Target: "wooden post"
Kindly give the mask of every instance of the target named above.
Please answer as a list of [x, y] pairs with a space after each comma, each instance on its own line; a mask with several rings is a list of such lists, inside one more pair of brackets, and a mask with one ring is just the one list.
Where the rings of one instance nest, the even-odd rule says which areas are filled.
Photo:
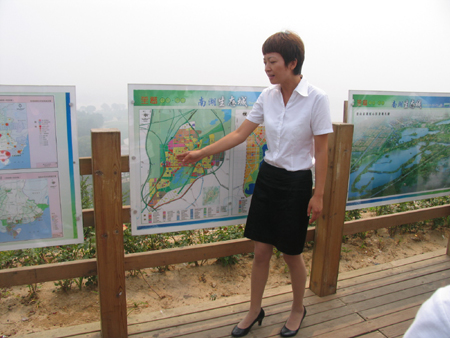
[[450, 235], [449, 233], [449, 238], [447, 246], [447, 252], [446, 252], [449, 257], [450, 255]]
[[99, 288], [102, 337], [127, 337], [127, 318], [126, 303], [124, 257], [122, 207], [121, 164], [120, 141], [120, 132], [116, 129], [92, 129], [91, 133], [92, 145], [92, 164], [94, 199], [94, 213], [96, 233], [97, 268]]
[[348, 101], [344, 101], [343, 114], [343, 121], [344, 123], [348, 123]]
[[332, 294], [336, 292], [342, 239], [349, 178], [349, 174], [353, 133], [353, 125], [341, 123], [333, 123], [334, 133], [329, 137], [328, 162], [328, 168], [325, 189], [323, 211], [317, 222], [315, 230], [314, 249], [311, 270], [310, 289], [321, 297]]

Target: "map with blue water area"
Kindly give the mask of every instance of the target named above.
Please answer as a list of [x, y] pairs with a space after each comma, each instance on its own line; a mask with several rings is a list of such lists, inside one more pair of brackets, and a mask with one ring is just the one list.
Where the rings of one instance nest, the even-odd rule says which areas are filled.
[[31, 168], [30, 158], [28, 133], [27, 108], [26, 110], [27, 103], [0, 103], [0, 169], [14, 169]]
[[352, 119], [355, 128], [354, 132], [347, 209], [351, 209], [428, 198], [447, 194], [450, 190], [450, 97], [418, 95], [411, 96], [401, 95], [359, 95], [355, 94], [352, 99], [353, 105], [351, 109]]
[[44, 178], [36, 178], [34, 179], [14, 179], [0, 180], [0, 204], [2, 207], [0, 211], [0, 242], [5, 242], [24, 241], [38, 239], [52, 238], [52, 223], [49, 198], [48, 179]]

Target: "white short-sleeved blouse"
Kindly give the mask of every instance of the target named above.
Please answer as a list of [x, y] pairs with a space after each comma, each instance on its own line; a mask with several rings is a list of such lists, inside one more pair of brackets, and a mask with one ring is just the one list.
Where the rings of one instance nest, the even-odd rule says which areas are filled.
[[273, 85], [263, 90], [252, 110], [247, 117], [249, 121], [259, 124], [264, 123], [268, 149], [265, 154], [264, 160], [271, 165], [291, 171], [310, 169], [313, 165], [314, 149], [314, 136], [333, 133], [328, 97], [322, 90], [308, 83], [306, 79], [302, 78], [285, 107], [280, 85]]

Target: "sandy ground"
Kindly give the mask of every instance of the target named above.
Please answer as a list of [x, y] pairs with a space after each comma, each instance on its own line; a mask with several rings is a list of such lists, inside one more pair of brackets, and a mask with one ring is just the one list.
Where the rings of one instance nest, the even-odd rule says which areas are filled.
[[[169, 266], [169, 271], [159, 272], [155, 269], [146, 269], [134, 274], [126, 274], [128, 314], [133, 315], [206, 302], [239, 294], [249, 294], [252, 258], [250, 254], [240, 257], [238, 264], [224, 267], [213, 260], [208, 260], [199, 266], [183, 264]], [[98, 289], [85, 287], [80, 290], [74, 285], [71, 290], [65, 292], [57, 288], [53, 282], [38, 284], [37, 296], [32, 299], [27, 286], [19, 286], [0, 290], [0, 337], [8, 337], [16, 335], [99, 321]], [[350, 238], [342, 244], [340, 272], [352, 270], [441, 249], [447, 246], [450, 229], [427, 230], [424, 232], [390, 235], [386, 229], [368, 232], [365, 238], [357, 237]], [[274, 255], [271, 264], [271, 271], [267, 285], [267, 289], [290, 284], [289, 275], [283, 259]], [[308, 246], [303, 255], [309, 271], [312, 257], [312, 247]]]

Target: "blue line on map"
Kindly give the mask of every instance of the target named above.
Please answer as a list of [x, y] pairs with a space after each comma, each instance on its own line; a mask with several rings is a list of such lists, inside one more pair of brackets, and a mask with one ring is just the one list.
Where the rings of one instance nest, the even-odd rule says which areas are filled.
[[[73, 234], [74, 238], [78, 238], [78, 230], [76, 224], [76, 210], [75, 193], [74, 172], [73, 165], [74, 167], [73, 160], [73, 154], [72, 131], [71, 116], [70, 97], [70, 93], [66, 91], [65, 95], [66, 103], [66, 112], [67, 134], [67, 139], [68, 145], [67, 149], [68, 153], [69, 169], [69, 175], [71, 191], [71, 200], [72, 214]], [[59, 174], [58, 177], [59, 180]]]
[[137, 230], [142, 230], [156, 228], [163, 228], [175, 226], [179, 226], [195, 224], [200, 224], [217, 222], [221, 222], [231, 220], [236, 220], [243, 219], [247, 218], [247, 214], [242, 216], [228, 217], [217, 219], [210, 219], [200, 220], [188, 221], [176, 223], [161, 223], [150, 225], [142, 225], [137, 227]]

